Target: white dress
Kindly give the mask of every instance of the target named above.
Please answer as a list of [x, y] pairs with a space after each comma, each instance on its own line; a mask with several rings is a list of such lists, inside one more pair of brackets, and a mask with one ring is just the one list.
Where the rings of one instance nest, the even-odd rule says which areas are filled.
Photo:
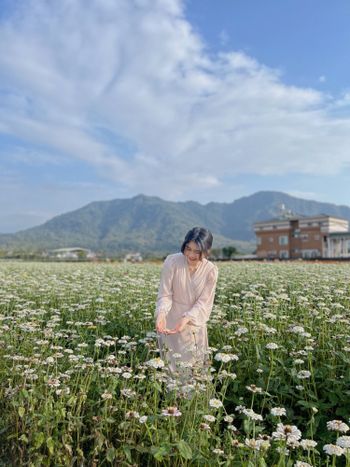
[[204, 257], [194, 274], [190, 274], [186, 256], [182, 252], [167, 256], [163, 266], [157, 300], [156, 316], [164, 312], [166, 319], [166, 329], [173, 329], [183, 316], [188, 316], [191, 320], [182, 332], [170, 335], [158, 334], [158, 340], [162, 358], [167, 361], [169, 368], [172, 372], [182, 372], [182, 368], [203, 367], [207, 358], [208, 345], [207, 328], [206, 324], [210, 316], [213, 304], [218, 274], [218, 268]]

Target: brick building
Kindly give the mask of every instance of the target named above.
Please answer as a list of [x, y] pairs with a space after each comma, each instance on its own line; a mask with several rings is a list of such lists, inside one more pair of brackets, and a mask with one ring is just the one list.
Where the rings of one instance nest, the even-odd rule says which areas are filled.
[[344, 219], [326, 215], [322, 215], [306, 217], [291, 215], [293, 216], [279, 218], [261, 222], [255, 222], [254, 228], [257, 239], [257, 253], [258, 258], [267, 258], [271, 259], [278, 258], [282, 259], [307, 258], [325, 258], [350, 257], [350, 241], [349, 222]]

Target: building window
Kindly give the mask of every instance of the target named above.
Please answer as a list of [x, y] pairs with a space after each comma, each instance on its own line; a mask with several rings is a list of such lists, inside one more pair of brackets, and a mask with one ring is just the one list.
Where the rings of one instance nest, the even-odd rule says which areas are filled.
[[280, 250], [279, 255], [280, 259], [288, 259], [289, 257], [289, 251], [287, 250]]
[[301, 237], [302, 241], [308, 241], [308, 239], [309, 235], [306, 233], [302, 233], [300, 237]]
[[284, 236], [279, 236], [279, 245], [288, 245], [288, 236], [286, 235], [282, 235]]
[[320, 235], [319, 234], [315, 234], [314, 237], [315, 240], [320, 240]]
[[276, 258], [277, 256], [277, 251], [275, 250], [269, 250], [271, 251], [267, 251], [267, 257], [270, 258]]
[[274, 242], [274, 237], [270, 236], [269, 238], [269, 242], [272, 243]]
[[321, 256], [320, 253], [320, 251], [316, 249], [304, 249], [306, 250], [302, 250], [302, 257], [305, 258], [317, 258]]
[[257, 237], [257, 245], [261, 245], [262, 244], [262, 240], [261, 237]]

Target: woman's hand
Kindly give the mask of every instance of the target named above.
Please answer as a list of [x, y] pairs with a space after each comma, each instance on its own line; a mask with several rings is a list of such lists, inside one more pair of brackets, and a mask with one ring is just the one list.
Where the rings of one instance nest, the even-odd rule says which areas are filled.
[[167, 334], [175, 334], [183, 331], [184, 329], [191, 320], [187, 317], [183, 317], [173, 329], [167, 331]]
[[158, 333], [165, 333], [169, 330], [166, 329], [166, 322], [165, 315], [166, 314], [162, 313], [157, 317], [156, 324], [156, 329]]

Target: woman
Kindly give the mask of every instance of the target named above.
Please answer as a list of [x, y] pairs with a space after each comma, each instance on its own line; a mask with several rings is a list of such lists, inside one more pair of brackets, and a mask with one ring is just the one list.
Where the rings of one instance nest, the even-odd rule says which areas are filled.
[[218, 269], [214, 264], [207, 260], [213, 240], [212, 234], [205, 228], [195, 227], [188, 232], [181, 247], [181, 253], [171, 254], [165, 260], [162, 271], [156, 309], [156, 328], [158, 333], [158, 339], [162, 357], [168, 362], [169, 368], [173, 373], [178, 372], [182, 373], [185, 368], [203, 368], [208, 354], [207, 322], [211, 312], [213, 304], [218, 274]]

